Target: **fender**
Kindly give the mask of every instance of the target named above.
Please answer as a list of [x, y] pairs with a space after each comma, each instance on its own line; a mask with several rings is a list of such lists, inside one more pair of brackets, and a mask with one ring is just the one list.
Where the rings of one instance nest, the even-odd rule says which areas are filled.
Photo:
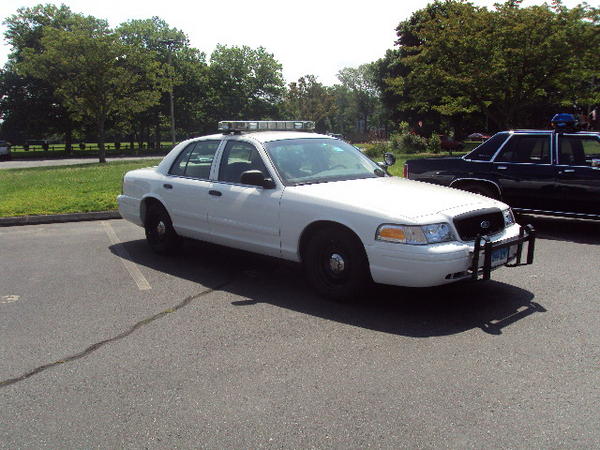
[[464, 177], [462, 178], [456, 178], [450, 183], [449, 187], [457, 188], [456, 185], [462, 182], [467, 182], [484, 183], [492, 186], [498, 194], [498, 200], [502, 200], [503, 195], [500, 187], [497, 183], [491, 180], [483, 178]]

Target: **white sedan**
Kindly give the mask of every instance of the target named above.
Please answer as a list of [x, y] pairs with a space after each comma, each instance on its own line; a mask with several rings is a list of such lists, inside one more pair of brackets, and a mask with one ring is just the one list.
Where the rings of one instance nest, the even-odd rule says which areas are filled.
[[519, 266], [524, 243], [528, 242], [527, 264], [533, 261], [533, 230], [516, 225], [511, 209], [504, 203], [472, 193], [389, 176], [384, 167], [372, 161], [354, 147], [334, 137], [298, 130], [313, 127], [311, 122], [239, 122], [220, 122], [222, 133], [193, 139], [180, 143], [155, 167], [130, 171], [124, 177], [122, 194], [117, 198], [122, 217], [145, 228], [148, 243], [158, 253], [175, 252], [183, 237], [201, 240], [302, 263], [309, 281], [320, 294], [339, 299], [355, 296], [371, 281], [391, 285], [421, 287], [439, 285], [465, 279], [488, 278], [491, 270], [516, 260]]

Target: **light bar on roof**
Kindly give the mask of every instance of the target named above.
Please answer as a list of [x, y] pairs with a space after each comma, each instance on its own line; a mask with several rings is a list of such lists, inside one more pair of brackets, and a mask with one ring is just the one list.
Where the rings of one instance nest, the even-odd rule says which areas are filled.
[[315, 123], [312, 121], [220, 121], [218, 124], [218, 130], [224, 132], [247, 131], [257, 131], [262, 130], [267, 131], [312, 131], [315, 127]]

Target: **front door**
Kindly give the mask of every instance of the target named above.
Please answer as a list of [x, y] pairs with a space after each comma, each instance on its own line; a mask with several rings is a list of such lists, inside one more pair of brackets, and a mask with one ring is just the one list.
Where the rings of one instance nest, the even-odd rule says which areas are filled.
[[501, 187], [503, 195], [502, 200], [506, 202], [511, 206], [517, 208], [536, 210], [548, 210], [553, 204], [555, 192], [555, 179], [556, 169], [551, 163], [550, 145], [552, 137], [548, 134], [518, 134], [511, 137], [494, 160], [491, 169], [493, 176]]
[[249, 142], [232, 140], [225, 145], [219, 168], [218, 180], [212, 183], [210, 190], [209, 224], [212, 241], [217, 243], [272, 256], [280, 256], [280, 229], [279, 206], [283, 188], [278, 185], [273, 189], [269, 189], [241, 184], [240, 179], [242, 173], [247, 170], [261, 170], [266, 177], [271, 177], [257, 148]]

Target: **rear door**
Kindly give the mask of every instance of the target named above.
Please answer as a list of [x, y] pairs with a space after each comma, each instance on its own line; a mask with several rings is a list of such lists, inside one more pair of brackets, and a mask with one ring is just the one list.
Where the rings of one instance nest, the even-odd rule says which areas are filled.
[[564, 212], [596, 215], [600, 215], [600, 136], [591, 134], [572, 133], [574, 134], [558, 134], [558, 169], [556, 181], [558, 196], [556, 204], [557, 209]]
[[210, 177], [211, 169], [216, 152], [221, 142], [219, 139], [191, 142], [179, 155], [171, 167], [160, 188], [160, 195], [164, 200], [176, 231], [181, 235], [199, 239], [206, 239], [208, 235], [208, 219], [209, 191], [211, 184]]

